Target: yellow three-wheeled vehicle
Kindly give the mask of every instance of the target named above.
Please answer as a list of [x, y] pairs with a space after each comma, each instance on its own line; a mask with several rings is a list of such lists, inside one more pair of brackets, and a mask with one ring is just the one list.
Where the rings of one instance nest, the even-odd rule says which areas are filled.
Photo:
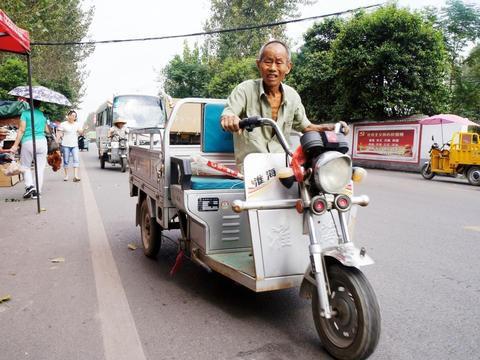
[[480, 185], [480, 138], [479, 134], [470, 132], [455, 132], [452, 137], [451, 141], [439, 147], [435, 142], [429, 151], [430, 155], [430, 160], [422, 167], [421, 172], [422, 176], [428, 180], [432, 179], [435, 175], [442, 175], [455, 176], [459, 174], [464, 175], [472, 185]]

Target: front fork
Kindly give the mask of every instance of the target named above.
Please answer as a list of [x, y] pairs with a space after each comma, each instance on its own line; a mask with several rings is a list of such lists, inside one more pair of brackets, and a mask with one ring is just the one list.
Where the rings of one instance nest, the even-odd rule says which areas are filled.
[[300, 191], [302, 200], [305, 205], [305, 211], [304, 215], [308, 228], [310, 243], [309, 249], [312, 274], [314, 275], [320, 306], [323, 312], [321, 315], [328, 319], [332, 318], [332, 313], [329, 302], [329, 292], [328, 279], [322, 253], [322, 247], [316, 235], [314, 217], [309, 208], [311, 201], [311, 197], [304, 183], [300, 184]]
[[[316, 236], [314, 216], [307, 205], [305, 209], [305, 215], [308, 228], [310, 243], [309, 249], [312, 273], [313, 273], [316, 285], [316, 289], [322, 311], [321, 315], [328, 319], [330, 319], [334, 313], [331, 308], [329, 302], [330, 288], [324, 259], [322, 246]], [[338, 216], [341, 233], [340, 245], [351, 244], [350, 235], [348, 231], [345, 212], [338, 211]], [[301, 188], [302, 199], [305, 204], [310, 204], [311, 198], [305, 186], [302, 183]]]
[[323, 316], [328, 319], [332, 318], [332, 313], [329, 302], [329, 287], [327, 287], [327, 283], [326, 270], [324, 264], [322, 253], [322, 247], [318, 241], [315, 232], [315, 225], [313, 217], [310, 211], [307, 210], [306, 214], [309, 233], [310, 243], [309, 249], [312, 272], [314, 275], [320, 306], [323, 312]]

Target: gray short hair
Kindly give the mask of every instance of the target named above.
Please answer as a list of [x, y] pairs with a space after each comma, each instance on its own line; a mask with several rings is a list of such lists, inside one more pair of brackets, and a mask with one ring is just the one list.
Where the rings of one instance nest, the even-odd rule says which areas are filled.
[[272, 44], [279, 44], [283, 46], [287, 52], [287, 60], [290, 61], [291, 61], [291, 53], [289, 48], [286, 44], [286, 43], [280, 40], [275, 40], [275, 39], [269, 41], [262, 46], [259, 52], [258, 57], [257, 59], [260, 60], [262, 59], [266, 48], [267, 47]]

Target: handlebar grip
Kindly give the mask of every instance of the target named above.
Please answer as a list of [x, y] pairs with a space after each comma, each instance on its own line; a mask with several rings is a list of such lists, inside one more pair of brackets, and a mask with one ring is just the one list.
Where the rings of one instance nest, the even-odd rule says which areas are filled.
[[254, 116], [246, 118], [245, 118], [240, 121], [239, 124], [240, 129], [245, 129], [248, 131], [252, 131], [255, 127], [259, 127], [262, 126], [262, 122], [260, 117], [258, 116]]
[[338, 134], [346, 135], [344, 127], [343, 127], [341, 122], [337, 122], [336, 124], [335, 122], [334, 131], [337, 135]]

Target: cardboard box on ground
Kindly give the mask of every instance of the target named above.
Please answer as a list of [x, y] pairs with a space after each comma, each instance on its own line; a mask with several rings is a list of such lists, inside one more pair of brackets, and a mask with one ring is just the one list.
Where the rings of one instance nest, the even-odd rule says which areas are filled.
[[22, 179], [22, 175], [6, 176], [2, 170], [7, 168], [9, 164], [0, 164], [0, 187], [10, 187], [15, 185], [20, 182], [23, 178]]

